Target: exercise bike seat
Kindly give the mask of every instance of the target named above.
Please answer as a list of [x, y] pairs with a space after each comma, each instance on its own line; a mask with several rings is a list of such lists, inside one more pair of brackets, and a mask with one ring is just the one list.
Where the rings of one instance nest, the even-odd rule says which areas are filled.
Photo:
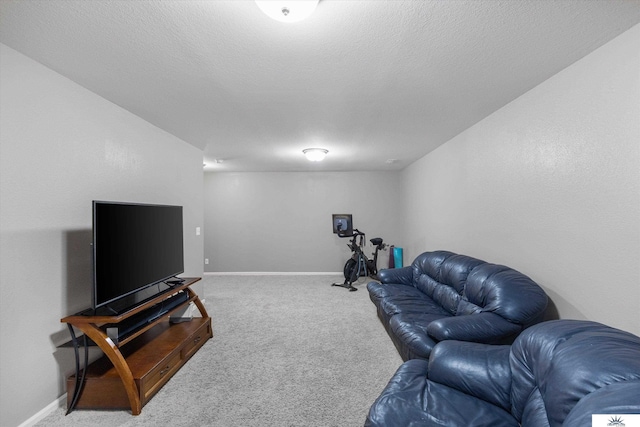
[[373, 238], [369, 241], [375, 246], [379, 246], [383, 243], [383, 239], [381, 238]]

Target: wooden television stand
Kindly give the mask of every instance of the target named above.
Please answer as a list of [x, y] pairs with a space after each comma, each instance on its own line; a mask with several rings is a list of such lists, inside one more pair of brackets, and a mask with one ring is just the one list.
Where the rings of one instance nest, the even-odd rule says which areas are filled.
[[[76, 361], [76, 373], [67, 379], [67, 414], [75, 408], [100, 409], [130, 409], [133, 415], [139, 415], [142, 408], [152, 397], [187, 361], [207, 340], [213, 336], [210, 317], [200, 299], [189, 287], [201, 278], [186, 278], [183, 283], [118, 315], [90, 315], [87, 311], [61, 319], [69, 328], [74, 346]], [[78, 340], [73, 328], [80, 330], [106, 354], [82, 370], [79, 366]], [[176, 323], [170, 322], [170, 315], [192, 302], [195, 304], [202, 317], [194, 317], [190, 320]], [[87, 348], [85, 343], [85, 366], [87, 359]]]

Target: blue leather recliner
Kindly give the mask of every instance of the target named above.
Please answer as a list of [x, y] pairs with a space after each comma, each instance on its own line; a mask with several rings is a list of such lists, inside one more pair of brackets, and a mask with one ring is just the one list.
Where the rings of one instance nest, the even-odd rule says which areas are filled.
[[543, 319], [548, 299], [543, 289], [527, 276], [506, 266], [491, 264], [478, 259], [446, 251], [424, 252], [416, 258], [411, 265], [403, 268], [381, 270], [379, 274], [380, 283], [372, 282], [367, 285], [370, 297], [377, 309], [377, 314], [403, 359], [428, 359], [432, 349], [437, 342], [445, 340], [458, 340], [497, 344], [510, 344], [521, 331]]
[[609, 414], [612, 420], [625, 420], [625, 414], [640, 414], [640, 337], [595, 322], [570, 320], [557, 320], [540, 323], [525, 330], [512, 345], [490, 345], [457, 341], [442, 341], [435, 346], [429, 360], [416, 359], [405, 362], [398, 370], [371, 408], [365, 423], [366, 427], [444, 426], [453, 427], [500, 426], [547, 427], [583, 427], [592, 425], [592, 414]]

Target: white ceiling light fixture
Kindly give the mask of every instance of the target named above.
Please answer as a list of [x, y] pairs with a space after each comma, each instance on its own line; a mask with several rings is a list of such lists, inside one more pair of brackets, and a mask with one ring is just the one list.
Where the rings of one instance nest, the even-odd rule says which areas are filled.
[[224, 163], [224, 159], [214, 159], [210, 161], [206, 161], [206, 159], [203, 163], [203, 168], [206, 168], [215, 166]]
[[306, 157], [309, 161], [318, 162], [323, 160], [327, 154], [328, 150], [320, 148], [307, 148], [309, 149], [304, 149], [303, 152]]
[[255, 2], [260, 9], [268, 16], [278, 21], [288, 23], [302, 21], [313, 13], [319, 1], [320, 0], [255, 0]]

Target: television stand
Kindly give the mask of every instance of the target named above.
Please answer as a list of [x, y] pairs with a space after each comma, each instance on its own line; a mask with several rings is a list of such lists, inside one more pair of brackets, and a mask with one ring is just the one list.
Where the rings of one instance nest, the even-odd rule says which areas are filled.
[[[67, 415], [75, 408], [96, 409], [130, 409], [133, 415], [139, 415], [142, 408], [157, 392], [213, 334], [210, 317], [200, 299], [189, 287], [201, 278], [186, 278], [184, 282], [172, 289], [170, 293], [162, 293], [117, 315], [92, 315], [90, 309], [60, 320], [69, 327], [76, 359], [76, 373], [67, 379]], [[194, 317], [190, 322], [170, 322], [170, 315], [191, 302], [195, 304], [202, 317]], [[86, 338], [92, 340], [106, 355], [87, 366]], [[85, 334], [85, 368], [80, 370], [79, 344], [74, 327]]]

